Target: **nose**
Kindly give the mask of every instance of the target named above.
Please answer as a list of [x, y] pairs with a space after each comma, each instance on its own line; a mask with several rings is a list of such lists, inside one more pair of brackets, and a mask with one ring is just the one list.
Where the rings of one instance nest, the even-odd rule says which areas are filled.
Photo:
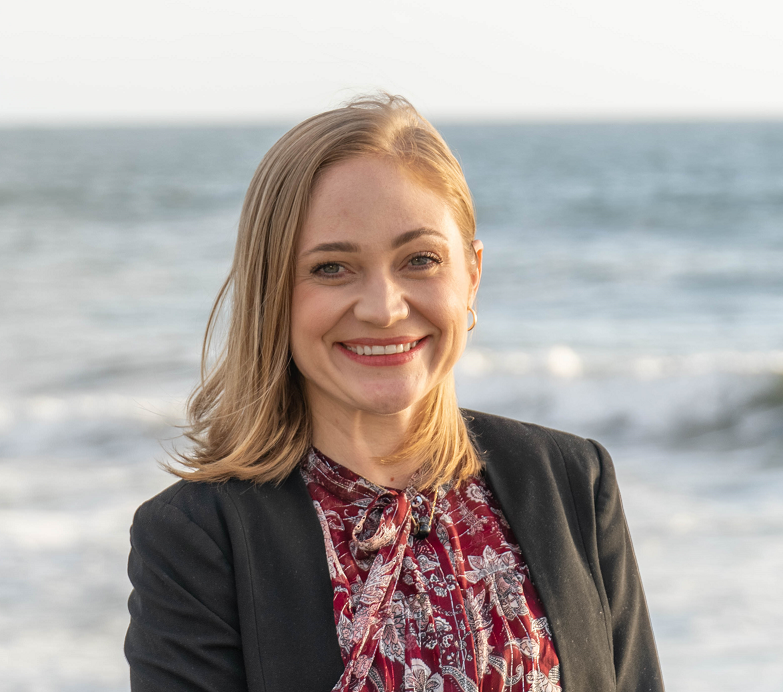
[[409, 306], [400, 288], [389, 276], [378, 274], [361, 283], [361, 293], [354, 307], [354, 315], [358, 320], [381, 328], [388, 327], [409, 316]]

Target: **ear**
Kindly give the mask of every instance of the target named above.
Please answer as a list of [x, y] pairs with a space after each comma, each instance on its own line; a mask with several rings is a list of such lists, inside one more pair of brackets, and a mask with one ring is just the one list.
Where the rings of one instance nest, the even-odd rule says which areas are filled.
[[483, 252], [483, 244], [481, 240], [473, 239], [472, 245], [475, 255], [474, 260], [469, 268], [470, 276], [470, 280], [469, 305], [472, 305], [476, 297], [480, 282], [482, 270]]

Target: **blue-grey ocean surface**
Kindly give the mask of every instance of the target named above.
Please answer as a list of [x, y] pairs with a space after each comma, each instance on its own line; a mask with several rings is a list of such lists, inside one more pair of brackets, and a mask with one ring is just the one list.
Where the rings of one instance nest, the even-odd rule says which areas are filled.
[[[614, 456], [670, 692], [783, 691], [783, 130], [783, 123], [446, 125], [444, 135], [460, 157], [477, 203], [480, 236], [485, 244], [485, 271], [478, 302], [480, 320], [458, 369], [460, 403], [600, 439]], [[213, 298], [227, 272], [243, 193], [258, 162], [284, 128], [61, 129], [0, 130], [0, 682], [6, 692], [128, 691], [122, 644], [126, 623], [128, 530], [135, 506], [173, 481], [156, 466], [182, 418], [182, 404], [198, 376], [200, 341]]]

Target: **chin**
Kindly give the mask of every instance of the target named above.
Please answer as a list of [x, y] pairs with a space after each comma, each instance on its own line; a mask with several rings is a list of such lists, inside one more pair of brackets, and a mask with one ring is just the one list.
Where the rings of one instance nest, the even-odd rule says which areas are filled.
[[368, 402], [363, 406], [360, 407], [368, 413], [371, 413], [379, 415], [394, 415], [402, 412], [408, 409], [413, 404], [410, 402], [393, 402], [385, 401], [383, 402]]
[[414, 396], [397, 395], [396, 396], [381, 395], [362, 397], [360, 408], [369, 413], [374, 413], [380, 415], [393, 415], [407, 410], [418, 403], [421, 399]]

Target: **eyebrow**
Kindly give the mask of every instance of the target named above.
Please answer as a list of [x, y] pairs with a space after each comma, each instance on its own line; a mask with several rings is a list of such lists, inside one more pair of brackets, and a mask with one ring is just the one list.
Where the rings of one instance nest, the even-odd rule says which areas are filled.
[[[437, 236], [445, 240], [446, 236], [440, 232], [434, 229], [426, 227], [421, 227], [401, 234], [394, 239], [391, 245], [393, 249], [399, 248], [417, 238], [427, 235]], [[357, 243], [343, 242], [328, 242], [317, 245], [304, 253], [304, 256], [321, 252], [337, 252], [356, 253], [360, 251], [360, 247]]]

